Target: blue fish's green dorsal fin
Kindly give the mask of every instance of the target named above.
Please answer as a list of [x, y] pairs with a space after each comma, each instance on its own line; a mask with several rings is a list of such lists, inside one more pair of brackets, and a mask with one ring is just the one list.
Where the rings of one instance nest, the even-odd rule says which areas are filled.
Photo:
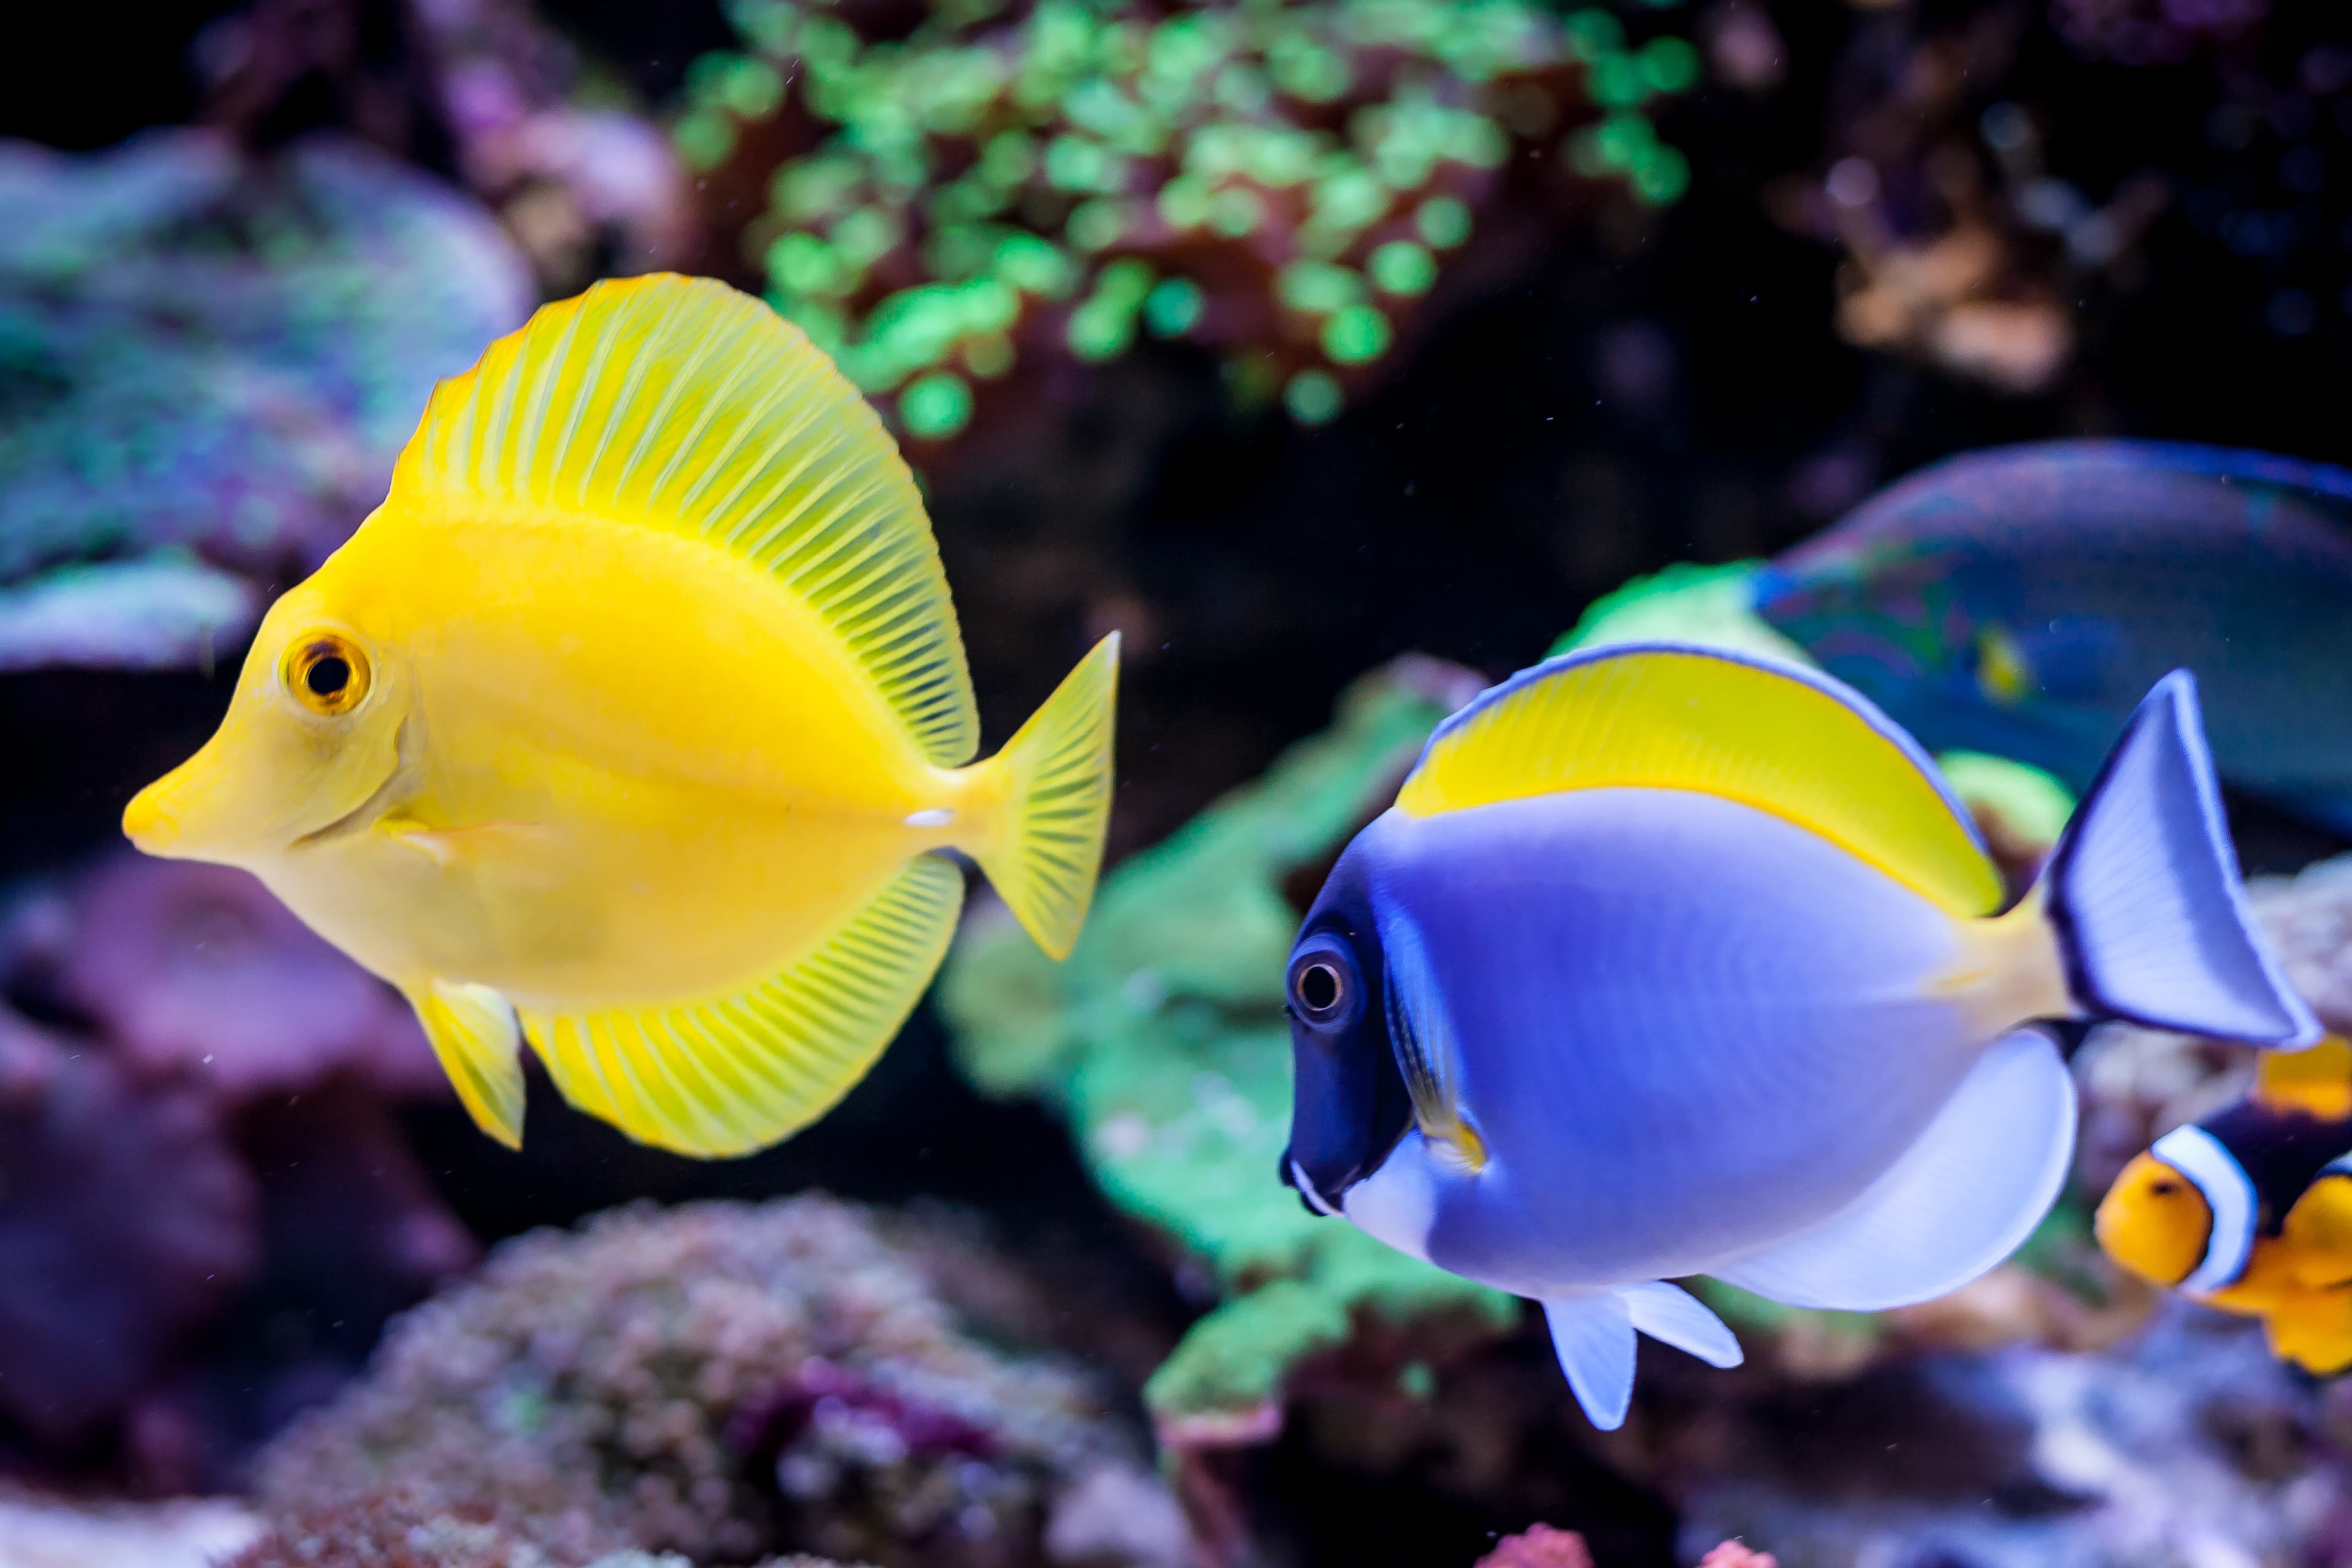
[[977, 713], [950, 593], [914, 479], [877, 416], [820, 350], [763, 303], [716, 281], [663, 274], [596, 284], [581, 296], [541, 308], [523, 328], [490, 345], [473, 370], [442, 383], [398, 464], [386, 508], [593, 515], [702, 539], [775, 575], [841, 638], [934, 764], [967, 763], [977, 748]]
[[1818, 673], [1722, 651], [1664, 644], [1616, 646], [1549, 659], [1490, 690], [1440, 725], [1401, 792], [1397, 805], [1412, 816], [1426, 816], [1554, 792], [1599, 787], [1672, 788], [1714, 794], [1758, 807], [1820, 834], [1956, 914], [1982, 915], [1999, 907], [2003, 887], [1969, 817], [1913, 742], [1857, 694]]

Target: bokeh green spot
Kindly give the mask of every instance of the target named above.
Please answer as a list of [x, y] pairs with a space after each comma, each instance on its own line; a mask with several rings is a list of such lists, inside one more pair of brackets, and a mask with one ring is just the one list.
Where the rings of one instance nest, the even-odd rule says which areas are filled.
[[972, 396], [970, 387], [959, 375], [942, 372], [924, 375], [909, 384], [901, 397], [898, 410], [908, 433], [924, 439], [943, 439], [961, 432], [969, 424], [972, 412]]
[[1314, 426], [1328, 424], [1339, 415], [1342, 405], [1342, 395], [1337, 380], [1326, 371], [1307, 370], [1294, 376], [1284, 389], [1284, 403], [1290, 415], [1300, 423]]

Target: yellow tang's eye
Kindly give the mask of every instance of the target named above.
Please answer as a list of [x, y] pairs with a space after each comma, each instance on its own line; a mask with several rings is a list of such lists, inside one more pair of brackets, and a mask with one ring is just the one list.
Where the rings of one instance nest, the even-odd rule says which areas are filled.
[[289, 652], [283, 672], [287, 687], [305, 707], [319, 714], [331, 716], [349, 712], [365, 698], [370, 685], [370, 668], [364, 654], [348, 639], [332, 632], [319, 632], [297, 640]]

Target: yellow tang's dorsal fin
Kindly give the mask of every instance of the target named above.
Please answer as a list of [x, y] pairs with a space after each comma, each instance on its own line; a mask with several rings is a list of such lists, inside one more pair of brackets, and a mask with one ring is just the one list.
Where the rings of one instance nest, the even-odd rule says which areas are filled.
[[977, 746], [977, 714], [949, 589], [912, 476], [875, 413], [819, 349], [763, 303], [716, 281], [660, 274], [596, 284], [579, 297], [542, 307], [522, 329], [493, 343], [472, 370], [441, 384], [395, 471], [387, 510], [461, 508], [495, 518], [500, 508], [632, 522], [702, 539], [775, 575], [838, 635], [933, 763], [969, 763]]
[[1433, 736], [1397, 800], [1406, 813], [1421, 816], [1563, 790], [1631, 786], [1693, 790], [1741, 801], [1819, 833], [1957, 915], [1990, 914], [2003, 899], [2002, 882], [1970, 819], [1916, 744], [1858, 695], [1820, 674], [1748, 656], [1677, 645], [1620, 645], [1557, 658], [1515, 676], [1446, 721]]
[[2326, 1120], [2352, 1119], [2352, 1047], [2343, 1037], [2331, 1033], [2308, 1048], [2293, 1051], [2268, 1050], [2258, 1053], [2253, 1099], [2273, 1109], [2297, 1110]]

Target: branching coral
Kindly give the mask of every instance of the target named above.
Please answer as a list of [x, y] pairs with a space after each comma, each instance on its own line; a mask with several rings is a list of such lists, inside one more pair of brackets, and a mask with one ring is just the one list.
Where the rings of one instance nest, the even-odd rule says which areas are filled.
[[441, 1513], [496, 1522], [565, 1564], [630, 1546], [741, 1559], [786, 1543], [897, 1566], [992, 1568], [1036, 1561], [1054, 1509], [1104, 1470], [1137, 1473], [1129, 1448], [1075, 1375], [1055, 1364], [1003, 1356], [968, 1337], [915, 1266], [861, 1211], [814, 1196], [755, 1207], [720, 1204], [610, 1213], [575, 1235], [537, 1233], [499, 1247], [479, 1277], [397, 1322], [366, 1381], [290, 1431], [262, 1458], [257, 1491], [268, 1511], [289, 1519], [401, 1487]]
[[1070, 1119], [1099, 1185], [1118, 1203], [1207, 1265], [1230, 1300], [1197, 1324], [1150, 1383], [1146, 1396], [1167, 1437], [1187, 1445], [1270, 1436], [1303, 1363], [1339, 1360], [1367, 1339], [1389, 1342], [1379, 1375], [1393, 1381], [1412, 1360], [1507, 1329], [1517, 1317], [1508, 1300], [1402, 1257], [1347, 1225], [1312, 1216], [1274, 1177], [1289, 1127], [1290, 1043], [1281, 1002], [1283, 967], [1298, 918], [1285, 881], [1313, 881], [1359, 824], [1383, 807], [1431, 727], [1478, 685], [1468, 672], [1419, 661], [1364, 679], [1344, 700], [1335, 730], [1292, 751], [1257, 784], [1228, 797], [1163, 845], [1128, 860], [1106, 882], [1081, 943], [1065, 965], [1047, 963], [1008, 924], [973, 927], [952, 959], [941, 994], [965, 1070], [987, 1093], [1045, 1095]]
[[[194, 132], [158, 134], [109, 153], [75, 158], [14, 142], [0, 149], [0, 586], [60, 568], [156, 556], [145, 572], [67, 578], [69, 614], [38, 595], [0, 597], [0, 664], [196, 662], [232, 647], [258, 608], [257, 584], [316, 563], [373, 503], [436, 377], [464, 368], [488, 338], [516, 324], [529, 303], [526, 275], [492, 225], [463, 199], [361, 146], [317, 142], [250, 161], [222, 139]], [[123, 646], [93, 645], [91, 626], [111, 624]]]
[[1528, 0], [1277, 0], [1271, 4], [936, 0], [910, 36], [877, 42], [858, 31], [859, 7], [803, 0], [737, 0], [730, 11], [746, 48], [698, 60], [676, 138], [688, 163], [706, 171], [714, 211], [737, 208], [744, 255], [765, 273], [772, 298], [919, 439], [951, 437], [972, 416], [974, 390], [1035, 355], [1110, 360], [1145, 331], [1216, 350], [1244, 396], [1280, 393], [1293, 416], [1313, 424], [1337, 414], [1346, 384], [1383, 357], [1451, 257], [1510, 204], [1556, 206], [1579, 180], [1619, 179], [1643, 203], [1672, 203], [1689, 182], [1685, 157], [1658, 140], [1643, 107], [1696, 79], [1698, 54], [1672, 34], [1633, 44], [1616, 13], [1592, 5], [1564, 16]]

